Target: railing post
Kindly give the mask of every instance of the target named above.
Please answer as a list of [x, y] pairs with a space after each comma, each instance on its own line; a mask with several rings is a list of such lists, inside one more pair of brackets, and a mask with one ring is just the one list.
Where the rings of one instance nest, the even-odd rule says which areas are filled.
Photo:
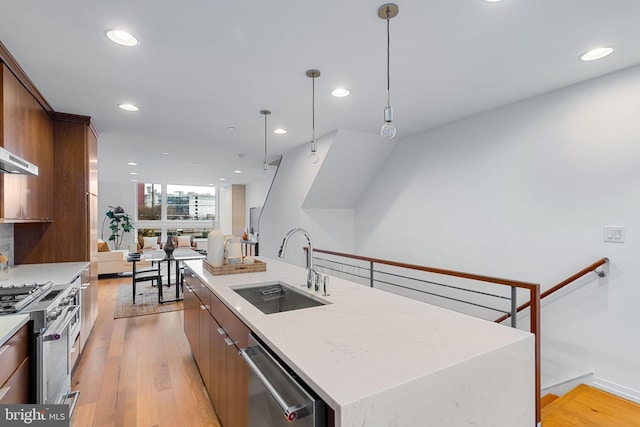
[[515, 286], [511, 286], [511, 327], [516, 328], [517, 326], [517, 289]]
[[374, 287], [374, 265], [373, 261], [371, 261], [369, 262], [370, 266], [369, 270], [370, 278], [369, 276], [370, 283], [369, 283], [372, 288]]
[[530, 315], [530, 332], [534, 334], [535, 342], [535, 377], [536, 399], [535, 403], [536, 413], [536, 425], [541, 426], [541, 354], [540, 307], [540, 297], [541, 299], [540, 285], [537, 285], [530, 289], [530, 300], [531, 304]]

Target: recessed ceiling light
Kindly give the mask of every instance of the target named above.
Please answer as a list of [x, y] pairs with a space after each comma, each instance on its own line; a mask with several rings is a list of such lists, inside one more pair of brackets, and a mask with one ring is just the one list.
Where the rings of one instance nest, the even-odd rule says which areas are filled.
[[138, 180], [136, 179], [132, 179], [129, 181], [134, 182], [138, 182]]
[[603, 47], [599, 48], [593, 49], [587, 52], [580, 56], [581, 61], [591, 61], [595, 60], [600, 59], [609, 55], [613, 52], [613, 48], [609, 47]]
[[227, 129], [229, 131], [234, 131], [237, 129], [233, 126], [228, 126]]
[[171, 153], [167, 152], [162, 152], [159, 154], [164, 155], [168, 155]]
[[494, 3], [500, 2], [504, 0], [484, 0], [485, 2]]
[[240, 170], [234, 170], [233, 173], [236, 174], [240, 174], [243, 172]]
[[226, 181], [226, 178], [219, 178], [219, 181]]
[[137, 45], [138, 42], [134, 35], [122, 30], [108, 30], [104, 33], [109, 39], [115, 43], [120, 44], [118, 45], [129, 47]]
[[139, 110], [140, 109], [136, 106], [132, 104], [122, 103], [124, 104], [119, 104], [118, 107], [123, 110], [128, 111], [134, 112]]
[[130, 166], [138, 166], [138, 163], [134, 162], [133, 162], [126, 163]]
[[276, 134], [282, 135], [283, 134], [287, 134], [287, 130], [283, 128], [278, 128], [273, 131]]
[[347, 89], [343, 88], [336, 88], [338, 89], [334, 89], [331, 93], [334, 97], [345, 97], [349, 95], [350, 93], [351, 92]]
[[138, 173], [136, 172], [130, 172], [129, 175], [138, 175]]

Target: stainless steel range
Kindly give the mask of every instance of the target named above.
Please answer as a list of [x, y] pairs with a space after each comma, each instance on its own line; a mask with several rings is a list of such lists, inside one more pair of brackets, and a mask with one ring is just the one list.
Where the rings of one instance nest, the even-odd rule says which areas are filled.
[[0, 287], [0, 314], [16, 313], [41, 296], [48, 290], [50, 289], [53, 284], [49, 282], [42, 284], [35, 283], [29, 284], [12, 284]]
[[71, 373], [71, 356], [72, 346], [79, 334], [81, 323], [81, 281], [79, 275], [71, 284], [54, 285], [50, 282], [28, 284], [9, 284], [0, 286], [0, 314], [16, 313], [29, 314], [31, 319], [31, 343], [34, 379], [33, 384], [32, 403], [43, 404], [61, 404], [72, 398], [71, 412], [78, 394], [70, 391]]

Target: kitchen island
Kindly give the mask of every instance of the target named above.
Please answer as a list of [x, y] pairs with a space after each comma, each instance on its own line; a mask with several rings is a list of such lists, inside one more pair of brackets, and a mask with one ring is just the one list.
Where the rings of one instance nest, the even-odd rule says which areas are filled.
[[444, 309], [331, 276], [327, 297], [313, 296], [328, 303], [322, 306], [266, 315], [233, 291], [234, 287], [278, 281], [300, 289], [306, 280], [306, 270], [274, 259], [259, 258], [267, 263], [267, 272], [213, 276], [204, 268], [201, 261], [189, 261], [185, 264], [203, 284], [334, 410], [336, 426], [459, 426], [470, 425], [498, 427], [535, 426], [535, 381], [534, 338], [532, 334]]

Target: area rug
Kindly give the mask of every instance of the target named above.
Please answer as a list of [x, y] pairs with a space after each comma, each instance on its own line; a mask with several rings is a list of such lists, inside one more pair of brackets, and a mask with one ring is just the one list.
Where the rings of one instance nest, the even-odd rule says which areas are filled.
[[[149, 285], [138, 284], [136, 287], [136, 304], [132, 304], [132, 283], [121, 284], [118, 290], [118, 294], [113, 317], [114, 319], [146, 315], [179, 310], [183, 310], [183, 301], [173, 302], [169, 302], [162, 304], [158, 304], [158, 289]], [[176, 289], [172, 287], [168, 288], [163, 288], [163, 295], [167, 298], [171, 298]]]

